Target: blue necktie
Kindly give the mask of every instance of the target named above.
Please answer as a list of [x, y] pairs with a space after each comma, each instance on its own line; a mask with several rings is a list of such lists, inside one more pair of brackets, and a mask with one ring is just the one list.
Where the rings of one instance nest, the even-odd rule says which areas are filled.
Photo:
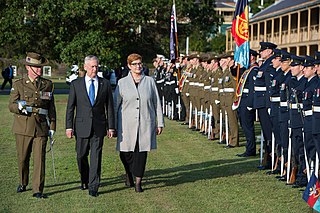
[[92, 107], [94, 104], [95, 96], [95, 92], [94, 79], [91, 79], [91, 84], [89, 90], [89, 97]]

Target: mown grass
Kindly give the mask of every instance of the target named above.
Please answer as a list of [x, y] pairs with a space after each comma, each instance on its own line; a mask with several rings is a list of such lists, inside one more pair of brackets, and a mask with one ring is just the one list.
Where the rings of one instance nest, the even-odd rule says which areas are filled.
[[[162, 135], [158, 137], [158, 149], [149, 153], [146, 173], [143, 182], [145, 193], [136, 194], [132, 188], [125, 188], [123, 176], [124, 171], [115, 148], [115, 139], [105, 139], [103, 151], [102, 178], [99, 197], [95, 198], [88, 196], [88, 192], [79, 190], [79, 176], [76, 164], [75, 140], [65, 138], [65, 112], [67, 95], [55, 95], [58, 115], [58, 128], [55, 137], [56, 141], [54, 146], [57, 177], [57, 182], [54, 184], [51, 153], [47, 153], [46, 168], [46, 184], [44, 192], [48, 195], [47, 199], [36, 199], [32, 197], [31, 185], [27, 186], [28, 191], [20, 194], [15, 191], [19, 182], [17, 170], [17, 165], [14, 135], [11, 132], [13, 118], [7, 107], [8, 101], [8, 96], [0, 96], [0, 111], [1, 115], [0, 130], [0, 212], [222, 212], [273, 212], [309, 212], [310, 210], [301, 197], [303, 193], [297, 189], [293, 189], [282, 182], [277, 181], [273, 176], [267, 176], [264, 171], [259, 171], [255, 168], [259, 165], [259, 158], [237, 158], [235, 154], [244, 152], [244, 146], [228, 150], [222, 148], [222, 146], [208, 140], [198, 133], [188, 130], [174, 121], [166, 120], [166, 126]], [[240, 143], [244, 145], [244, 140]]]

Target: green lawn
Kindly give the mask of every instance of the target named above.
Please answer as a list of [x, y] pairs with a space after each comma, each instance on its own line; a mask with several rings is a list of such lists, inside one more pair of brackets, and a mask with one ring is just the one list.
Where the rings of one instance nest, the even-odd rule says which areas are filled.
[[[75, 140], [65, 138], [65, 112], [67, 95], [55, 95], [58, 117], [58, 128], [55, 136], [56, 142], [54, 147], [57, 178], [57, 183], [54, 183], [51, 157], [51, 153], [47, 154], [45, 194], [49, 195], [47, 199], [36, 199], [32, 197], [31, 185], [27, 187], [28, 191], [20, 194], [15, 193], [18, 183], [17, 163], [14, 136], [11, 132], [13, 118], [7, 107], [8, 103], [8, 96], [1, 95], [0, 100], [0, 112], [2, 116], [0, 123], [0, 172], [0, 212], [222, 212], [245, 212], [263, 212], [278, 213], [294, 212], [298, 213], [311, 211], [302, 199], [302, 192], [297, 189], [293, 189], [282, 182], [277, 181], [273, 176], [267, 176], [264, 171], [259, 171], [255, 168], [259, 165], [259, 158], [238, 158], [234, 154], [244, 152], [244, 147], [226, 150], [214, 142], [209, 141], [198, 133], [188, 130], [177, 122], [166, 120], [166, 126], [162, 135], [158, 137], [158, 149], [149, 153], [146, 173], [143, 181], [144, 193], [136, 194], [133, 188], [125, 188], [123, 178], [124, 170], [115, 149], [115, 139], [106, 139], [103, 150], [102, 178], [99, 197], [95, 198], [88, 196], [87, 191], [82, 191], [78, 188], [80, 183], [76, 163]], [[240, 143], [244, 146], [244, 140]]]

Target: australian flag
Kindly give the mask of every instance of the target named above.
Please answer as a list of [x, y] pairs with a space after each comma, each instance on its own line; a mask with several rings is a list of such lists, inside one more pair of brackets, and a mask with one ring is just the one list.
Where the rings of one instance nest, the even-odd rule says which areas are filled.
[[311, 177], [303, 194], [303, 199], [307, 202], [310, 207], [319, 212], [320, 212], [320, 202], [318, 198], [319, 198], [320, 192], [320, 185], [317, 177], [316, 177], [314, 173], [313, 173]]
[[250, 51], [249, 42], [249, 11], [248, 0], [238, 0], [236, 6], [235, 12], [232, 23], [232, 30], [231, 28], [232, 35], [236, 43], [235, 53], [234, 54], [234, 58], [236, 63], [241, 65], [246, 68], [248, 68], [250, 64], [249, 49]]
[[171, 22], [170, 39], [170, 60], [174, 60], [178, 57], [177, 54], [178, 53], [177, 49], [177, 45], [176, 36], [177, 31], [176, 14], [175, 5], [174, 3], [172, 7], [171, 18]]

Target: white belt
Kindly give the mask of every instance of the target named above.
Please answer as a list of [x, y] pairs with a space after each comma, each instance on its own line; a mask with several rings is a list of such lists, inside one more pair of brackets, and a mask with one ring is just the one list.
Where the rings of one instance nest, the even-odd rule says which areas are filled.
[[313, 113], [313, 111], [311, 110], [306, 110], [305, 112], [304, 110], [304, 115], [307, 116], [311, 116]]
[[224, 89], [219, 89], [219, 93], [223, 93], [224, 91]]
[[234, 88], [224, 88], [223, 91], [226, 92], [234, 92]]
[[[291, 104], [291, 109], [298, 109], [298, 105], [296, 104]], [[303, 108], [303, 104], [302, 103], [298, 104], [300, 105], [300, 109], [302, 109]]]
[[204, 85], [204, 83], [199, 83], [199, 85], [197, 86], [203, 87]]
[[244, 88], [242, 93], [249, 93], [249, 89], [245, 88], [245, 90]]
[[26, 111], [32, 113], [37, 113], [43, 115], [48, 115], [48, 110], [40, 108], [30, 107], [26, 107]]
[[167, 85], [171, 85], [175, 83], [175, 81], [169, 81], [171, 82], [166, 82]]
[[196, 84], [194, 83], [196, 82], [189, 82], [189, 86], [190, 84], [191, 86]]
[[185, 80], [185, 82], [189, 82], [189, 80]]
[[195, 86], [199, 86], [199, 82], [195, 82], [194, 84]]
[[156, 83], [163, 83], [164, 81], [164, 79], [163, 79], [156, 81]]
[[280, 102], [280, 106], [283, 107], [287, 107], [288, 105], [288, 103], [286, 102]]
[[217, 87], [213, 87], [212, 86], [211, 91], [218, 92], [219, 90], [219, 88]]
[[204, 86], [205, 91], [206, 90], [209, 90], [210, 88], [210, 86]]
[[266, 87], [256, 87], [255, 85], [254, 90], [257, 91], [266, 91], [267, 90]]
[[270, 101], [273, 102], [280, 102], [280, 97], [270, 97]]
[[320, 106], [313, 106], [313, 112], [320, 112]]

